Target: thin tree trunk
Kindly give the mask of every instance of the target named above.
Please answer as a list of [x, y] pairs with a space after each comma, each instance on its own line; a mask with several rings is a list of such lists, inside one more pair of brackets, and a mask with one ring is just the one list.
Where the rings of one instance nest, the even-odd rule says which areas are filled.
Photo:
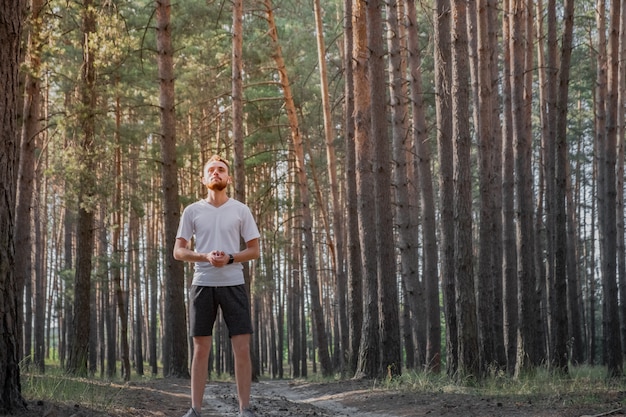
[[552, 362], [555, 369], [564, 372], [568, 372], [568, 360], [567, 347], [568, 333], [567, 304], [567, 237], [566, 194], [568, 167], [567, 124], [568, 90], [572, 43], [573, 17], [573, 1], [565, 1], [564, 28], [561, 49], [559, 79], [557, 99], [555, 182], [555, 266], [554, 281], [553, 338], [553, 347]]
[[377, 300], [376, 240], [374, 208], [374, 195], [371, 191], [374, 186], [372, 158], [373, 154], [370, 136], [371, 122], [371, 100], [367, 82], [368, 63], [369, 55], [366, 43], [367, 35], [365, 2], [361, 0], [356, 0], [353, 7], [354, 47], [353, 62], [354, 84], [354, 108], [356, 169], [356, 186], [358, 207], [359, 235], [359, 241], [361, 250], [363, 285], [362, 295], [363, 303], [363, 314], [358, 359], [354, 377], [364, 377], [373, 378], [378, 376], [380, 360], [379, 353], [379, 320]]
[[608, 371], [608, 376], [612, 378], [621, 376], [623, 367], [620, 334], [617, 281], [616, 268], [616, 248], [617, 242], [616, 223], [616, 172], [617, 124], [618, 73], [619, 37], [619, 21], [621, 2], [611, 2], [608, 62], [608, 81], [606, 141], [604, 166], [599, 168], [604, 170], [605, 184], [605, 216], [603, 266], [603, 310], [605, 315], [605, 338], [606, 360]]
[[347, 271], [349, 279], [348, 288], [349, 342], [347, 363], [349, 372], [353, 373], [356, 370], [363, 316], [363, 288], [362, 281], [363, 277], [361, 264], [359, 236], [356, 171], [355, 136], [355, 126], [353, 115], [355, 107], [354, 102], [354, 88], [353, 65], [354, 50], [353, 9], [353, 0], [344, 0], [344, 73], [345, 83], [344, 106], [345, 124], [344, 128], [345, 146], [346, 216], [346, 227]]
[[523, 79], [525, 64], [525, 54], [526, 48], [523, 39], [525, 17], [524, 2], [520, 0], [511, 0], [510, 4], [511, 52], [511, 74], [512, 132], [514, 140], [514, 154], [516, 202], [517, 257], [518, 297], [518, 314], [516, 374], [530, 367], [529, 360], [533, 350], [533, 331], [534, 325], [531, 307], [535, 287], [532, 188], [531, 163], [530, 153], [531, 149], [531, 142], [530, 133], [526, 131], [527, 125], [525, 118], [524, 86]]
[[273, 10], [270, 0], [265, 0], [265, 4], [270, 36], [273, 44], [274, 56], [279, 74], [289, 121], [296, 159], [297, 178], [300, 193], [301, 209], [303, 224], [303, 231], [305, 242], [307, 275], [309, 279], [310, 292], [314, 331], [323, 374], [328, 375], [332, 374], [332, 366], [328, 350], [327, 335], [324, 326], [324, 313], [322, 307], [319, 281], [315, 257], [311, 215], [304, 156], [304, 149], [291, 89], [291, 85], [289, 81], [278, 38], [277, 30], [273, 15]]
[[[406, 292], [407, 308], [411, 314], [404, 314], [409, 320], [410, 328], [417, 327], [412, 321], [417, 321], [418, 315], [418, 304], [422, 305], [423, 293], [420, 289], [419, 270], [419, 256], [416, 256], [419, 248], [417, 225], [413, 221], [417, 216], [413, 216], [413, 208], [410, 199], [410, 191], [409, 166], [414, 160], [407, 158], [411, 153], [411, 136], [409, 132], [408, 105], [407, 101], [408, 97], [406, 78], [406, 63], [403, 57], [401, 40], [406, 43], [402, 33], [399, 21], [399, 11], [405, 8], [398, 1], [394, 0], [386, 3], [386, 10], [388, 33], [387, 40], [389, 55], [388, 63], [389, 67], [388, 72], [389, 80], [393, 167], [392, 175], [395, 193], [395, 205], [397, 237], [397, 245], [400, 255], [400, 261], [401, 279]], [[412, 331], [408, 337], [412, 341]]]
[[95, 153], [93, 149], [95, 142], [95, 117], [96, 97], [94, 51], [92, 51], [92, 35], [96, 30], [96, 21], [94, 7], [92, 0], [83, 0], [82, 9], [83, 61], [82, 65], [80, 94], [81, 104], [84, 108], [80, 120], [83, 137], [80, 146], [82, 153], [82, 159], [80, 163], [83, 168], [79, 174], [77, 237], [76, 243], [77, 253], [76, 268], [74, 282], [74, 308], [72, 326], [72, 343], [70, 347], [67, 368], [68, 372], [75, 375], [86, 376], [89, 346], [90, 322], [91, 311], [90, 302], [92, 262], [94, 241], [94, 208], [90, 202], [95, 192]]
[[458, 376], [479, 376], [478, 333], [476, 318], [476, 305], [473, 269], [472, 219], [471, 206], [472, 196], [470, 147], [471, 149], [471, 139], [469, 123], [469, 86], [466, 78], [469, 73], [466, 13], [465, 1], [455, 0], [452, 3], [452, 84], [451, 91], [452, 99], [454, 159], [455, 223], [456, 238], [455, 243], [455, 265], [456, 311], [458, 322], [459, 349], [458, 356]]
[[[617, 231], [617, 268], [618, 274], [619, 296], [620, 300], [626, 300], [626, 255], [624, 223], [624, 196], [622, 192], [618, 192], [616, 197], [617, 223], [616, 227]], [[626, 58], [626, 7], [621, 7], [620, 13], [619, 50], [618, 97], [618, 108], [623, 108], [626, 104], [626, 65], [624, 65]], [[617, 145], [618, 149], [617, 162], [617, 177], [616, 190], [624, 190], [624, 142], [626, 134], [626, 114], [622, 111], [617, 112]], [[623, 350], [626, 349], [626, 302], [621, 302], [620, 307], [621, 341]], [[572, 359], [582, 360], [582, 356], [578, 356], [578, 352], [575, 349], [572, 354]]]
[[439, 180], [441, 216], [440, 223], [440, 244], [442, 256], [441, 268], [444, 314], [446, 325], [446, 371], [449, 376], [455, 375], [458, 369], [458, 322], [456, 312], [455, 295], [456, 291], [455, 284], [454, 212], [453, 161], [452, 128], [452, 100], [450, 86], [452, 78], [451, 28], [451, 13], [449, 0], [436, 0], [436, 6], [434, 19], [435, 25], [435, 78], [438, 156], [439, 164]]
[[165, 280], [164, 290], [165, 306], [163, 348], [163, 368], [165, 377], [185, 377], [189, 376], [188, 363], [188, 343], [184, 294], [184, 272], [183, 263], [174, 260], [173, 251], [180, 214], [180, 204], [178, 198], [178, 172], [176, 157], [176, 133], [173, 53], [170, 18], [171, 9], [170, 0], [156, 0], [158, 69], [160, 82], [160, 98], [162, 174], [163, 205], [165, 233]]
[[[33, 197], [37, 138], [40, 130], [41, 86], [40, 76], [41, 68], [41, 50], [43, 43], [41, 37], [41, 33], [43, 21], [41, 15], [43, 4], [42, 0], [31, 0], [30, 31], [28, 41], [28, 49], [26, 57], [28, 68], [25, 81], [25, 99], [23, 105], [23, 123], [22, 127], [17, 180], [17, 192], [15, 214], [15, 246], [23, 249], [16, 252], [15, 261], [15, 278], [18, 290], [22, 292], [26, 285], [30, 287], [34, 276], [32, 269], [33, 255], [32, 247]], [[32, 318], [29, 314], [34, 297], [26, 293], [26, 297], [18, 297], [19, 306], [20, 322], [19, 330], [24, 332], [23, 347], [20, 357], [26, 352], [26, 364], [30, 359], [32, 332]], [[40, 372], [44, 372], [45, 368], [42, 352], [43, 346], [36, 344], [34, 354], [34, 364]], [[43, 336], [40, 328], [35, 336]], [[21, 317], [24, 310], [26, 310], [26, 318]], [[24, 301], [28, 304], [23, 308]], [[44, 301], [45, 297], [40, 298]]]
[[422, 97], [423, 96], [421, 66], [422, 67], [418, 37], [417, 19], [414, 0], [407, 0], [407, 13], [408, 39], [411, 97], [413, 120], [413, 144], [416, 157], [421, 201], [420, 205], [423, 235], [424, 271], [423, 277], [425, 289], [427, 331], [426, 356], [426, 370], [439, 373], [441, 364], [441, 329], [438, 272], [439, 259], [436, 235], [436, 228], [435, 199], [432, 175], [432, 166], [430, 146]]
[[518, 321], [517, 290], [515, 224], [514, 191], [514, 158], [511, 105], [511, 83], [509, 82], [511, 74], [510, 66], [511, 62], [510, 49], [508, 40], [510, 31], [509, 18], [509, 0], [503, 3], [504, 16], [502, 20], [503, 30], [503, 53], [503, 117], [502, 136], [503, 140], [502, 159], [502, 211], [503, 227], [502, 231], [503, 255], [502, 267], [503, 271], [503, 323], [507, 372], [512, 375], [515, 369], [517, 349], [516, 345]]
[[375, 224], [376, 229], [378, 290], [378, 306], [380, 317], [379, 327], [381, 334], [380, 347], [381, 361], [379, 371], [381, 375], [400, 375], [402, 362], [398, 305], [399, 301], [396, 278], [396, 257], [393, 232], [393, 214], [391, 202], [391, 160], [389, 140], [387, 132], [387, 117], [386, 98], [385, 73], [386, 53], [384, 49], [382, 31], [382, 1], [370, 0], [367, 4], [366, 13], [367, 19], [367, 43], [370, 51], [368, 81], [371, 96], [379, 99], [371, 101], [371, 137], [373, 144], [374, 160], [374, 186], [376, 219]]
[[478, 99], [477, 105], [478, 119], [477, 133], [478, 141], [480, 205], [479, 232], [479, 247], [477, 281], [477, 297], [478, 313], [480, 372], [485, 373], [487, 365], [496, 363], [496, 338], [501, 337], [495, 333], [495, 314], [494, 281], [498, 278], [492, 274], [495, 270], [493, 264], [493, 241], [499, 237], [493, 234], [493, 223], [498, 220], [494, 211], [495, 205], [494, 201], [496, 197], [493, 193], [493, 186], [495, 174], [493, 162], [494, 143], [496, 139], [494, 135], [493, 120], [491, 119], [494, 96], [492, 89], [492, 57], [495, 52], [491, 50], [489, 35], [489, 8], [486, 0], [478, 0], [478, 17], [477, 21], [478, 33], [477, 49], [478, 53], [477, 95]]
[[317, 37], [316, 35], [320, 79], [325, 141], [326, 145], [327, 169], [331, 194], [331, 202], [333, 235], [328, 238], [335, 273], [336, 287], [336, 296], [339, 331], [339, 339], [340, 366], [342, 370], [345, 368], [343, 352], [347, 350], [349, 343], [349, 338], [347, 308], [347, 279], [345, 270], [344, 239], [342, 205], [339, 194], [340, 184], [337, 177], [338, 172], [334, 142], [335, 142], [335, 135], [331, 113], [330, 93], [328, 87], [326, 59], [326, 50], [322, 20], [322, 13], [320, 0], [314, 0], [314, 8]]

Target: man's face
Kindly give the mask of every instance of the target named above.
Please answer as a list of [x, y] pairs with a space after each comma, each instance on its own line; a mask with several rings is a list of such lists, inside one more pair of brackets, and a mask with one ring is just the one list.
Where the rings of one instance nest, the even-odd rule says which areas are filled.
[[203, 181], [204, 185], [208, 188], [215, 191], [220, 191], [226, 188], [230, 181], [230, 177], [228, 174], [228, 167], [223, 162], [219, 161], [214, 161], [210, 163], [205, 167]]

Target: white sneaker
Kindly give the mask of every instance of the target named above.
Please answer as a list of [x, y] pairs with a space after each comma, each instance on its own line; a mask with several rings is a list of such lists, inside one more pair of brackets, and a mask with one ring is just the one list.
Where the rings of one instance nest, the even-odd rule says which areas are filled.
[[247, 408], [240, 411], [239, 416], [240, 417], [256, 417], [256, 414], [249, 408]]
[[196, 411], [192, 406], [188, 411], [183, 417], [201, 417], [201, 414]]

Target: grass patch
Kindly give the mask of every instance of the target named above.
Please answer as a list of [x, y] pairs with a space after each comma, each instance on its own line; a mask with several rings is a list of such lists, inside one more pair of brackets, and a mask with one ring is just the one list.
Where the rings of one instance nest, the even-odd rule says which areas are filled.
[[79, 404], [84, 407], [105, 411], [110, 409], [117, 399], [119, 395], [124, 392], [124, 386], [117, 383], [103, 381], [92, 378], [84, 378], [72, 377], [61, 373], [53, 374], [48, 373], [44, 374], [37, 374], [30, 373], [26, 374], [22, 374], [22, 394], [27, 399], [48, 402], [63, 403], [69, 405], [74, 405]]

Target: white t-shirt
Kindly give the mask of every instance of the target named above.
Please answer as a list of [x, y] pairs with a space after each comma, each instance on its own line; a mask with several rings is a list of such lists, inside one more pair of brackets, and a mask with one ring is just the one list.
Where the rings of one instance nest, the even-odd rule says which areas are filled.
[[[218, 207], [213, 206], [203, 199], [192, 204], [185, 208], [181, 217], [177, 234], [177, 238], [183, 238], [189, 242], [195, 236], [195, 251], [205, 253], [215, 250], [223, 251], [228, 254], [239, 252], [241, 237], [246, 242], [260, 237], [260, 234], [249, 208], [241, 202], [230, 198], [227, 202]], [[192, 285], [203, 286], [230, 286], [244, 284], [243, 266], [237, 262], [221, 267], [215, 267], [209, 262], [196, 262], [194, 266], [194, 274]]]

